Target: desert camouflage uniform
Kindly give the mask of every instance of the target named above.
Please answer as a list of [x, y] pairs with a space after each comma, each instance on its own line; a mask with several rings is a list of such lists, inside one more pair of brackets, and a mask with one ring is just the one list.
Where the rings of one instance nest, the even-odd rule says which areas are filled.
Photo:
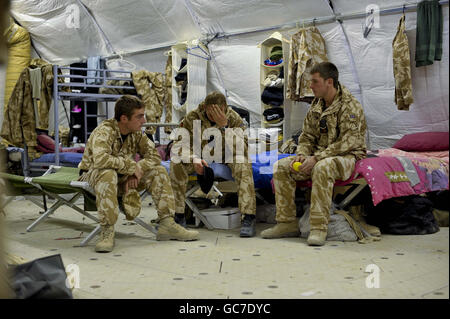
[[309, 27], [307, 28], [303, 28], [292, 36], [289, 54], [288, 83], [287, 88], [287, 96], [290, 100], [297, 101], [301, 101], [307, 97], [313, 97], [314, 95], [310, 87], [311, 75], [308, 73], [315, 64], [328, 61], [324, 39], [316, 27]]
[[99, 93], [102, 94], [126, 95], [137, 95], [136, 89], [134, 88], [134, 84], [131, 80], [109, 80], [108, 82], [107, 80], [107, 85], [112, 86], [129, 86], [133, 87], [133, 88], [127, 89], [129, 88], [114, 88], [102, 87], [99, 89]]
[[[309, 156], [314, 155], [317, 160], [310, 177], [304, 174], [291, 172], [289, 166], [294, 157], [287, 157], [276, 162], [274, 168], [274, 184], [276, 196], [277, 215], [276, 216], [277, 222], [291, 222], [295, 220], [295, 205], [294, 201], [296, 185], [296, 181], [312, 179], [310, 218], [311, 229], [327, 230], [328, 222], [333, 190], [335, 180], [345, 180], [351, 177], [357, 160], [364, 158], [366, 154], [365, 134], [366, 130], [366, 123], [362, 107], [359, 103], [344, 86], [339, 85], [337, 94], [332, 104], [323, 111], [324, 99], [315, 99], [305, 119], [302, 132], [296, 152], [298, 155]], [[320, 133], [320, 123], [322, 119], [326, 120], [327, 132]]]
[[[244, 214], [255, 215], [256, 211], [256, 202], [252, 166], [248, 159], [248, 153], [246, 140], [238, 138], [233, 141], [233, 145], [225, 145], [225, 134], [222, 133], [222, 156], [221, 161], [231, 168], [233, 178], [236, 182], [238, 189], [238, 205], [243, 217]], [[177, 199], [176, 204], [176, 213], [184, 213], [185, 207], [185, 194], [189, 175], [195, 171], [192, 163], [193, 157], [200, 158], [200, 154], [194, 154], [189, 157], [189, 163], [185, 163], [181, 162], [177, 163], [172, 159], [170, 165], [170, 177], [175, 198]], [[207, 117], [203, 103], [201, 103], [198, 108], [188, 113], [179, 126], [188, 130], [190, 134], [190, 143], [192, 152], [194, 120], [201, 120], [201, 131], [199, 135], [201, 137], [204, 131], [209, 128], [217, 127], [211, 123]], [[226, 114], [228, 121], [228, 128], [240, 128], [242, 131], [246, 129], [241, 117], [231, 107], [227, 107]], [[240, 143], [244, 143], [244, 157], [237, 161], [233, 160], [233, 163], [225, 163], [225, 156], [226, 148], [236, 154], [236, 146]], [[201, 150], [205, 149], [210, 141], [202, 139], [201, 146]], [[176, 149], [176, 141], [172, 150]]]
[[[129, 134], [123, 142], [117, 122], [114, 118], [102, 122], [92, 133], [87, 143], [79, 169], [86, 171], [79, 179], [83, 181], [87, 181], [94, 189], [96, 193], [96, 202], [101, 226], [114, 225], [118, 216], [118, 195], [121, 195], [118, 189], [118, 184], [134, 173], [138, 164], [145, 174], [138, 185], [138, 191], [145, 189], [150, 192], [155, 203], [158, 214], [160, 218], [173, 215], [175, 207], [174, 200], [169, 178], [166, 170], [161, 164], [161, 159], [152, 141], [140, 131]], [[142, 158], [137, 164], [134, 159], [137, 152]]]
[[[160, 123], [166, 97], [165, 79], [163, 74], [158, 72], [151, 72], [144, 70], [132, 72], [132, 79], [137, 92], [140, 96], [145, 106], [146, 121], [150, 123]], [[146, 134], [155, 134], [156, 130], [156, 127], [146, 127]]]
[[398, 110], [409, 110], [409, 107], [413, 102], [411, 75], [410, 62], [410, 54], [408, 40], [405, 31], [405, 15], [400, 20], [396, 36], [393, 41], [393, 68], [395, 80], [395, 103], [397, 104]]

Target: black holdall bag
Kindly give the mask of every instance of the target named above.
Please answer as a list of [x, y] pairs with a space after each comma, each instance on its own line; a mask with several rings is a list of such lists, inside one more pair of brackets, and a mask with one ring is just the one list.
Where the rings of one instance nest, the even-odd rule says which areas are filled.
[[379, 227], [382, 233], [388, 234], [409, 235], [422, 235], [435, 233], [439, 231], [439, 226], [432, 212], [433, 209], [431, 201], [424, 197], [415, 195], [388, 199], [383, 201], [376, 206], [372, 204], [366, 204], [365, 209], [367, 216], [366, 221], [369, 224]]
[[68, 288], [66, 271], [62, 261], [61, 255], [59, 254], [41, 258], [22, 264], [11, 266], [9, 267], [11, 286], [15, 294], [15, 298], [20, 299], [73, 299], [72, 290]]

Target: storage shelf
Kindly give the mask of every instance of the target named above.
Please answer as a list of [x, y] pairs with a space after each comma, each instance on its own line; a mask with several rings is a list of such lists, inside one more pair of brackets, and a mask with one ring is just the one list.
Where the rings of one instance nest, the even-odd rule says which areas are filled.
[[268, 68], [268, 69], [272, 69], [277, 68], [284, 67], [284, 61], [280, 63], [281, 64], [270, 66], [272, 65], [267, 65], [263, 63], [261, 63], [262, 66]]

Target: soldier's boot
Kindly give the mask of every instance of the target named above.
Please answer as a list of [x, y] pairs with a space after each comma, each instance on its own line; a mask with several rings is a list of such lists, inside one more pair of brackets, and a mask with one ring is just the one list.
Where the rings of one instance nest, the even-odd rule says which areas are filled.
[[380, 237], [381, 233], [380, 229], [376, 226], [371, 225], [367, 224], [360, 208], [361, 207], [351, 207], [349, 210], [349, 215], [354, 218], [355, 221], [359, 223], [360, 226], [372, 236]]
[[95, 251], [98, 252], [103, 253], [107, 253], [112, 251], [114, 247], [114, 226], [112, 225], [105, 225], [107, 226], [102, 226], [101, 229], [100, 238], [95, 247]]
[[261, 237], [267, 239], [281, 238], [290, 237], [298, 237], [300, 234], [299, 230], [298, 221], [292, 221], [294, 222], [289, 222], [277, 223], [275, 226], [265, 230], [261, 232]]
[[314, 229], [310, 231], [307, 241], [307, 244], [310, 246], [323, 246], [325, 243], [327, 235], [327, 231], [323, 230]]
[[256, 219], [255, 215], [245, 214], [243, 219], [242, 220], [241, 224], [240, 237], [252, 237], [255, 235], [256, 231], [255, 229]]
[[190, 241], [197, 240], [200, 234], [196, 231], [186, 229], [176, 223], [173, 217], [165, 217], [159, 221], [159, 225], [156, 237], [157, 241], [171, 240]]

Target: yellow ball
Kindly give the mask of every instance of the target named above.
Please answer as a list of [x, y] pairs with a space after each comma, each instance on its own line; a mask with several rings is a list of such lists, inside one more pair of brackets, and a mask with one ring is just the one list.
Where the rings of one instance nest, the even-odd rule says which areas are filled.
[[299, 171], [300, 167], [302, 164], [301, 162], [294, 162], [293, 164], [293, 168], [295, 171]]

